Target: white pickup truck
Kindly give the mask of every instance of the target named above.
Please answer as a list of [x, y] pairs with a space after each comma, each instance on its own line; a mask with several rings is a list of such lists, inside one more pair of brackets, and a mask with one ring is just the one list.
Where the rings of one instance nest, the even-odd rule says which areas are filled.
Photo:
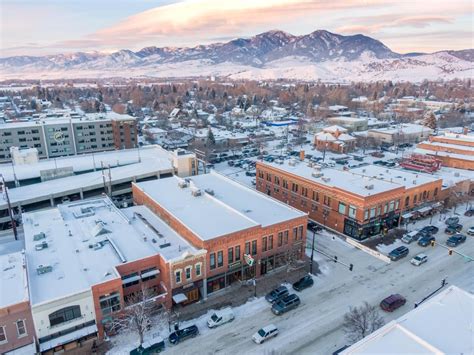
[[208, 318], [207, 324], [209, 328], [214, 328], [229, 322], [233, 321], [235, 317], [233, 311], [229, 308], [213, 313], [209, 319]]

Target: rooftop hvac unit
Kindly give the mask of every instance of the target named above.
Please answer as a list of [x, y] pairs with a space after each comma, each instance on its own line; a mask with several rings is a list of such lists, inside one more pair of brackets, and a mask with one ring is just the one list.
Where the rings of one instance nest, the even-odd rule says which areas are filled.
[[319, 178], [323, 176], [324, 174], [320, 171], [314, 171], [313, 170], [312, 175], [315, 178]]
[[328, 177], [322, 177], [322, 180], [325, 182], [329, 182], [330, 180], [330, 178]]
[[294, 159], [290, 159], [288, 164], [291, 166], [296, 166], [296, 160]]
[[38, 275], [46, 274], [47, 273], [52, 272], [52, 266], [48, 265], [39, 265], [36, 270]]
[[455, 177], [459, 177], [460, 175], [460, 173], [459, 172], [455, 172], [454, 175]]
[[214, 196], [214, 190], [209, 188], [208, 188], [204, 190], [206, 191], [205, 192], [210, 195]]
[[48, 248], [48, 243], [45, 241], [42, 242], [42, 243], [35, 245], [35, 250], [38, 251]]
[[185, 188], [188, 187], [188, 183], [184, 180], [178, 182], [178, 186], [181, 188]]
[[191, 192], [192, 194], [192, 196], [196, 197], [201, 196], [201, 190], [198, 188], [193, 188]]
[[374, 185], [372, 184], [368, 184], [370, 185], [366, 185], [365, 188], [368, 190], [373, 190], [374, 189]]
[[34, 235], [33, 239], [34, 241], [38, 241], [42, 239], [45, 239], [46, 235], [45, 237], [45, 233], [41, 232], [39, 233]]

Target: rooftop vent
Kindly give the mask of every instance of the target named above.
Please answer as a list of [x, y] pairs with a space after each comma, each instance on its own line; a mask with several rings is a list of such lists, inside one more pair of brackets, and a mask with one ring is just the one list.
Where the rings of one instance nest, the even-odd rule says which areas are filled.
[[365, 188], [368, 190], [373, 190], [374, 189], [374, 185], [372, 184], [368, 184], [370, 185], [366, 185]]
[[41, 232], [39, 233], [34, 235], [33, 239], [34, 241], [38, 241], [42, 239], [45, 239], [46, 238], [45, 233]]
[[290, 166], [296, 166], [296, 160], [294, 159], [290, 159], [288, 163]]
[[325, 182], [329, 182], [330, 181], [330, 177], [322, 177], [322, 180]]
[[214, 190], [209, 188], [208, 188], [204, 190], [206, 191], [205, 192], [210, 195], [214, 196]]
[[88, 207], [83, 207], [79, 210], [81, 211], [75, 211], [73, 214], [76, 219], [92, 216], [96, 213], [95, 212], [94, 207], [90, 206]]
[[36, 270], [38, 275], [46, 274], [47, 273], [52, 272], [52, 266], [48, 265], [39, 265]]
[[184, 180], [182, 180], [178, 182], [178, 186], [181, 188], [185, 188], [188, 187], [188, 182]]
[[320, 171], [314, 171], [313, 170], [312, 175], [315, 178], [319, 178], [323, 176], [324, 174]]
[[166, 248], [172, 245], [170, 244], [172, 243], [166, 242], [168, 243], [160, 244], [159, 248], [160, 246], [161, 250], [162, 248]]
[[413, 180], [413, 184], [416, 185], [416, 180]]
[[454, 175], [455, 177], [459, 177], [460, 175], [460, 173], [459, 172], [455, 172]]
[[198, 188], [193, 188], [191, 192], [192, 196], [196, 197], [201, 196], [201, 190]]
[[35, 245], [35, 250], [39, 251], [44, 249], [48, 248], [48, 243], [45, 241], [42, 242], [42, 243]]

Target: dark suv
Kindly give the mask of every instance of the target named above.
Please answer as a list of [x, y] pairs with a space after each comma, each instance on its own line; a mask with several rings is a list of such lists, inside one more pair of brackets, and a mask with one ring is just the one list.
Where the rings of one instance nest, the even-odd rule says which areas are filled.
[[456, 234], [447, 239], [446, 246], [452, 247], [455, 247], [462, 243], [466, 241], [466, 236], [462, 234]]
[[309, 275], [307, 275], [305, 276], [296, 282], [292, 285], [294, 290], [299, 291], [301, 291], [306, 288], [313, 286], [314, 282], [312, 277]]
[[300, 301], [299, 297], [295, 294], [291, 294], [284, 297], [279, 300], [272, 305], [272, 312], [277, 315], [280, 315], [299, 306], [300, 302]]
[[265, 298], [268, 302], [273, 303], [284, 297], [288, 295], [289, 293], [288, 289], [284, 286], [281, 286], [273, 290], [265, 296]]
[[461, 231], [463, 227], [461, 224], [450, 224], [452, 225], [448, 225], [445, 230], [445, 233], [449, 235], [452, 235], [456, 233]]
[[409, 251], [409, 249], [408, 248], [404, 246], [401, 246], [391, 251], [388, 255], [391, 260], [394, 261], [398, 260], [408, 255]]
[[435, 226], [431, 225], [429, 225], [424, 227], [419, 231], [421, 232], [431, 234], [436, 234], [439, 230], [439, 228]]
[[383, 310], [388, 312], [392, 312], [402, 306], [406, 303], [406, 299], [402, 296], [399, 294], [394, 294], [390, 296], [381, 301], [380, 306]]
[[445, 222], [446, 224], [447, 225], [451, 225], [460, 223], [459, 222], [459, 217], [455, 216], [454, 216], [447, 218]]
[[199, 333], [199, 331], [196, 325], [191, 325], [191, 326], [181, 329], [179, 329], [169, 335], [169, 342], [172, 344], [176, 344], [183, 340], [197, 336]]
[[428, 236], [424, 236], [418, 240], [418, 245], [425, 247], [431, 244], [431, 242], [436, 240], [436, 238], [435, 237], [431, 235], [426, 235]]

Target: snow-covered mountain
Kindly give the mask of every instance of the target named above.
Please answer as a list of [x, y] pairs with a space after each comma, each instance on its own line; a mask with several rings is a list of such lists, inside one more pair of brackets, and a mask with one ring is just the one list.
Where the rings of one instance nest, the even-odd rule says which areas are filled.
[[39, 79], [98, 77], [137, 77], [141, 76], [162, 77], [193, 77], [213, 75], [244, 79], [290, 79], [344, 81], [400, 80], [416, 81], [426, 79], [434, 80], [471, 77], [473, 73], [474, 50], [446, 51], [431, 54], [415, 53], [404, 55], [393, 52], [378, 40], [362, 35], [344, 36], [320, 30], [301, 36], [295, 36], [282, 31], [272, 30], [247, 39], [241, 38], [228, 42], [197, 46], [192, 48], [148, 47], [138, 51], [124, 50], [109, 54], [97, 52], [65, 54], [35, 57], [23, 56], [0, 58], [0, 79], [26, 78]]

